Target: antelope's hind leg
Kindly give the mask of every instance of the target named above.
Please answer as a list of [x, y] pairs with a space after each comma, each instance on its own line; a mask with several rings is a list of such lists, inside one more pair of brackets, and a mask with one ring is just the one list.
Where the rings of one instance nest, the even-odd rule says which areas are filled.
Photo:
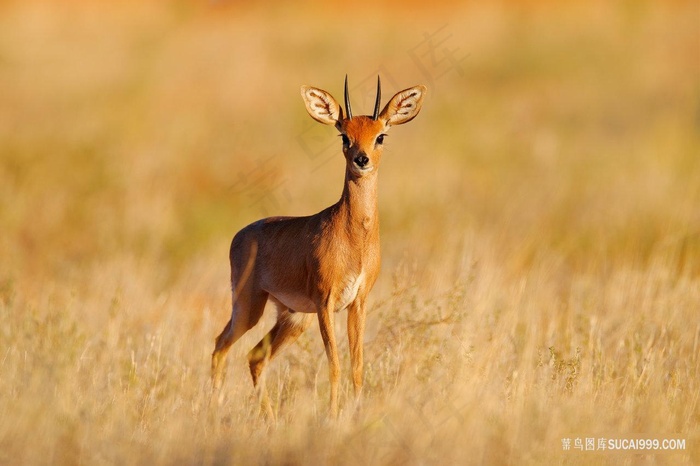
[[274, 412], [270, 403], [265, 384], [264, 370], [269, 362], [285, 347], [297, 340], [300, 335], [308, 328], [312, 320], [312, 315], [291, 311], [275, 299], [278, 311], [278, 318], [276, 324], [248, 354], [249, 365], [253, 383], [257, 390], [260, 399], [261, 409], [269, 419], [275, 419]]
[[233, 306], [231, 318], [221, 333], [216, 339], [215, 348], [212, 355], [211, 369], [212, 379], [212, 386], [215, 391], [220, 390], [225, 376], [225, 365], [226, 355], [231, 346], [244, 334], [258, 323], [263, 313], [268, 296], [267, 292], [255, 291], [249, 287], [245, 287], [238, 295], [233, 297]]

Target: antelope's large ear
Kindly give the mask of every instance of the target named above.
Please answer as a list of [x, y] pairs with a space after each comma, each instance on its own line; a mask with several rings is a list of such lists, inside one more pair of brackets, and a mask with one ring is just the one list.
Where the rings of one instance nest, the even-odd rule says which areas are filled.
[[409, 121], [416, 117], [420, 110], [422, 105], [423, 98], [427, 91], [427, 87], [423, 85], [419, 85], [399, 92], [390, 100], [384, 108], [379, 116], [380, 120], [384, 121], [386, 126], [400, 125]]
[[336, 125], [342, 118], [342, 110], [334, 98], [327, 92], [323, 90], [309, 86], [301, 86], [301, 94], [308, 112], [312, 118], [324, 124], [331, 125]]

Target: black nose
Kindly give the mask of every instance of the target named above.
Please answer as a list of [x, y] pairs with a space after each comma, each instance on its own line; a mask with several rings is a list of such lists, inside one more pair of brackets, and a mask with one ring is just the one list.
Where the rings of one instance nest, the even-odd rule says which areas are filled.
[[364, 155], [360, 155], [360, 156], [354, 158], [354, 162], [361, 168], [363, 168], [369, 162], [369, 158], [368, 157]]

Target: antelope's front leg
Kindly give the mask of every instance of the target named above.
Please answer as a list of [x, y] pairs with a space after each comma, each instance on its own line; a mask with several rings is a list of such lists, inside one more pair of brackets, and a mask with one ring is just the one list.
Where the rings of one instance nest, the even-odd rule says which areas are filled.
[[350, 355], [351, 359], [352, 373], [356, 401], [360, 400], [363, 382], [363, 340], [365, 324], [365, 304], [364, 299], [358, 298], [351, 305], [348, 309], [347, 326]]
[[330, 417], [335, 420], [338, 416], [338, 389], [340, 374], [340, 366], [336, 340], [334, 330], [334, 309], [333, 303], [328, 303], [322, 307], [318, 314], [320, 331], [324, 344], [329, 366], [330, 388]]

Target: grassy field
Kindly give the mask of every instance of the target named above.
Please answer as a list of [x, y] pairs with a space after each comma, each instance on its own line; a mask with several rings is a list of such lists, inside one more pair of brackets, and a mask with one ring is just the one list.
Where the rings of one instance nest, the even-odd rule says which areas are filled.
[[[391, 464], [700, 464], [700, 6], [695, 2], [513, 3], [455, 8], [398, 3], [382, 9], [360, 2], [353, 11], [312, 3], [263, 9], [248, 4], [180, 2], [133, 2], [103, 8], [83, 2], [4, 2], [0, 13], [0, 464]], [[228, 246], [235, 231], [262, 216], [313, 214], [339, 199], [344, 167], [335, 131], [310, 120], [298, 92], [302, 83], [324, 88], [340, 99], [344, 74], [349, 73], [355, 113], [371, 113], [375, 75], [382, 74], [385, 98], [408, 86], [424, 83], [430, 89], [421, 114], [408, 126], [395, 128], [387, 140], [380, 177], [383, 269], [370, 298], [365, 354], [365, 395], [361, 410], [354, 414], [343, 315], [338, 320], [342, 359], [341, 416], [337, 422], [326, 421], [329, 389], [326, 358], [316, 325], [272, 364], [267, 379], [278, 421], [270, 425], [260, 418], [244, 355], [272, 325], [272, 312], [231, 350], [224, 400], [210, 405], [209, 365], [214, 339], [229, 317]], [[684, 451], [577, 451], [575, 439], [684, 439]]]

